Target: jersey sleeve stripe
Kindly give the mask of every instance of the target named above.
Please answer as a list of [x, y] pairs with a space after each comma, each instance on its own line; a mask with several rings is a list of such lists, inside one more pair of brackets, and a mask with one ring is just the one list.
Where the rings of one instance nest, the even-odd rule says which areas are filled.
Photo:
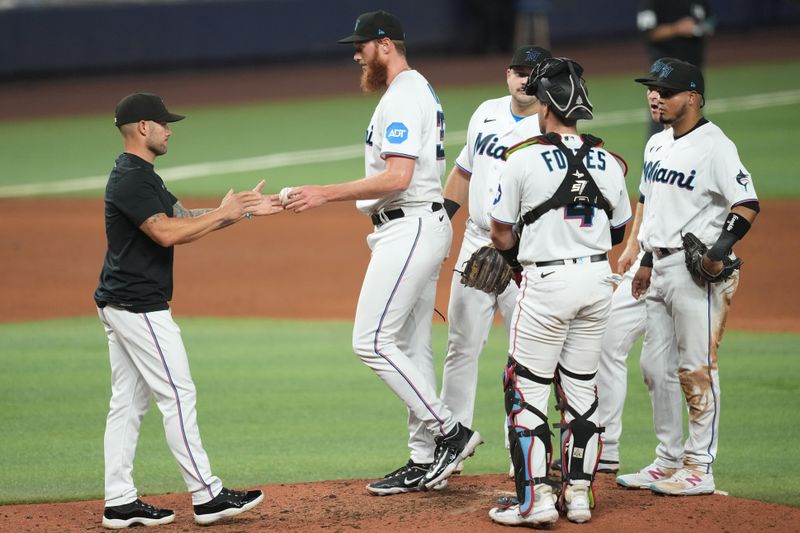
[[472, 175], [472, 172], [456, 162], [455, 161], [455, 165], [467, 174]]
[[490, 215], [490, 218], [495, 221], [502, 224], [511, 226], [515, 225], [515, 223], [502, 220], [497, 218], [492, 215]]
[[381, 156], [382, 159], [386, 159], [388, 157], [402, 157], [415, 160], [419, 157], [408, 154], [396, 152], [383, 152], [382, 151]]
[[749, 199], [741, 200], [732, 205], [731, 208], [736, 207], [745, 203], [754, 202], [759, 203], [759, 200], [756, 198], [753, 198]]
[[612, 230], [613, 229], [617, 229], [624, 226], [629, 223], [632, 219], [633, 217], [631, 216], [623, 222], [617, 225], [611, 225]]

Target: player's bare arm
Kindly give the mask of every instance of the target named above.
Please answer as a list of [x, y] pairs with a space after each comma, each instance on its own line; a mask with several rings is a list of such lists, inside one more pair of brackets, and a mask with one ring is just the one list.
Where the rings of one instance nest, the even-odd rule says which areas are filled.
[[626, 245], [617, 262], [617, 269], [619, 274], [623, 274], [628, 271], [635, 262], [640, 250], [640, 245], [637, 237], [643, 219], [644, 205], [641, 201], [637, 203], [633, 221], [630, 228], [630, 232], [626, 241]]
[[173, 206], [173, 216], [177, 218], [192, 218], [197, 217], [206, 213], [213, 211], [214, 208], [204, 208], [186, 209], [179, 200]]
[[512, 249], [516, 243], [516, 237], [513, 231], [513, 226], [502, 223], [496, 220], [491, 220], [491, 238], [494, 245], [499, 251], [504, 251]]
[[416, 159], [400, 156], [386, 157], [386, 168], [380, 173], [357, 180], [343, 183], [322, 186], [310, 185], [294, 187], [288, 195], [288, 201], [283, 207], [288, 210], [293, 210], [297, 213], [323, 205], [328, 202], [379, 198], [386, 195], [408, 189], [413, 174]]
[[443, 191], [444, 203], [444, 207], [449, 217], [452, 218], [457, 210], [468, 201], [471, 174], [466, 171], [457, 165], [455, 165], [448, 176]]
[[140, 225], [140, 229], [159, 245], [166, 247], [192, 242], [211, 232], [228, 226], [236, 222], [252, 209], [256, 209], [262, 202], [261, 194], [255, 191], [247, 191], [235, 193], [231, 189], [223, 199], [219, 207], [198, 216], [185, 218], [169, 217], [164, 213], [157, 213], [147, 219]]

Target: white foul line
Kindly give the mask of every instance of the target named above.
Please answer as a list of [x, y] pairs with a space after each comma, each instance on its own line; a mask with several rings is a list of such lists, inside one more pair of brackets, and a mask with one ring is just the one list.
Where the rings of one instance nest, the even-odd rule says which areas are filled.
[[[264, 170], [311, 163], [321, 163], [354, 159], [363, 156], [363, 144], [319, 149], [302, 150], [255, 157], [170, 167], [159, 169], [159, 173], [165, 181], [171, 182], [209, 176]], [[0, 186], [0, 197], [20, 197], [90, 190], [98, 190], [104, 188], [108, 178], [108, 174], [104, 175], [69, 179], [61, 181]], [[709, 102], [705, 108], [709, 114], [751, 110], [763, 108], [796, 104], [800, 101], [800, 90], [785, 91], [721, 99]], [[615, 126], [646, 122], [650, 116], [643, 107], [642, 109], [598, 113], [592, 123], [592, 127], [601, 126]], [[467, 135], [467, 131], [458, 131], [447, 134], [447, 145], [461, 144]]]

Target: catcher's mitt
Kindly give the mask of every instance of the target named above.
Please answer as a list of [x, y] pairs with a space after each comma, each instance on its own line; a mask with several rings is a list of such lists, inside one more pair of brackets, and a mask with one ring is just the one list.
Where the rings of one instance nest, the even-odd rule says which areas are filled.
[[723, 257], [723, 269], [718, 273], [714, 274], [707, 271], [703, 266], [703, 257], [707, 250], [707, 246], [692, 233], [687, 233], [682, 236], [685, 258], [687, 268], [695, 279], [712, 283], [717, 283], [728, 279], [737, 270], [741, 267], [743, 261], [739, 258], [733, 259], [727, 256]]
[[465, 263], [460, 280], [463, 285], [477, 289], [487, 293], [499, 295], [503, 293], [514, 275], [512, 269], [497, 249], [488, 245], [477, 249]]

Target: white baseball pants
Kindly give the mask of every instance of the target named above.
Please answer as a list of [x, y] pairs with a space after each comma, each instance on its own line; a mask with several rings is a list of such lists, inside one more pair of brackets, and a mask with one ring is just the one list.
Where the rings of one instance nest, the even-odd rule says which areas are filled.
[[132, 478], [133, 463], [142, 420], [149, 408], [151, 392], [162, 415], [167, 443], [180, 468], [194, 505], [206, 503], [222, 490], [222, 481], [212, 474], [208, 458], [202, 445], [196, 418], [196, 394], [179, 328], [172, 318], [170, 310], [147, 313], [134, 313], [108, 306], [97, 309], [108, 339], [112, 384], [111, 398], [104, 439], [105, 469], [105, 506], [116, 506], [130, 503], [137, 498], [137, 491]]
[[[441, 396], [444, 403], [449, 406], [456, 420], [469, 427], [472, 426], [478, 375], [478, 359], [486, 343], [497, 310], [501, 312], [507, 335], [510, 330], [511, 318], [518, 291], [516, 284], [512, 280], [505, 291], [498, 297], [473, 288], [466, 287], [460, 281], [460, 273], [453, 274], [448, 312], [448, 347], [444, 365], [442, 391]], [[488, 231], [482, 230], [469, 219], [455, 269], [462, 269], [464, 264], [478, 248], [492, 243]], [[505, 364], [505, 359], [501, 353], [498, 368]]]
[[421, 463], [432, 463], [435, 446], [433, 436], [447, 433], [457, 424], [451, 412], [438, 397], [431, 342], [431, 327], [436, 285], [441, 265], [449, 250], [452, 239], [451, 224], [444, 211], [427, 212], [392, 220], [380, 226], [366, 238], [372, 254], [365, 276], [358, 302], [353, 333], [353, 349], [366, 365], [373, 369], [395, 394], [405, 402], [409, 412], [409, 444], [411, 460]]
[[[570, 406], [579, 413], [586, 413], [594, 402], [596, 391], [594, 374], [598, 368], [602, 339], [609, 316], [612, 294], [611, 271], [607, 261], [593, 263], [584, 263], [545, 267], [526, 267], [513, 316], [509, 344], [510, 356], [541, 378], [552, 378], [558, 364], [572, 373], [585, 376], [592, 375], [589, 379], [561, 379], [564, 393]], [[517, 385], [523, 399], [543, 413], [547, 413], [551, 386], [524, 379], [517, 379]], [[516, 417], [517, 424], [532, 430], [542, 422], [536, 415], [523, 409]], [[591, 438], [585, 451], [584, 464], [594, 466], [597, 456], [597, 434]], [[536, 445], [533, 452], [533, 472], [539, 475], [544, 469], [544, 448]], [[596, 410], [587, 419], [597, 425], [598, 415]], [[570, 422], [574, 416], [567, 412], [565, 421]]]
[[[677, 375], [688, 407], [689, 435], [683, 447], [681, 464], [710, 474], [717, 452], [719, 431], [720, 391], [717, 355], [731, 301], [738, 284], [738, 272], [726, 282], [714, 284], [696, 282], [686, 268], [683, 253], [677, 252], [662, 258], [655, 257], [650, 287], [646, 296], [647, 333], [642, 355], [643, 368], [652, 361], [673, 381]], [[672, 413], [654, 405], [654, 426], [658, 429], [677, 424], [679, 428], [683, 422]], [[669, 461], [673, 457], [663, 457], [663, 440], [656, 452], [658, 460]], [[680, 463], [662, 465], [676, 468]], [[656, 402], [657, 398], [651, 395], [651, 401]]]

